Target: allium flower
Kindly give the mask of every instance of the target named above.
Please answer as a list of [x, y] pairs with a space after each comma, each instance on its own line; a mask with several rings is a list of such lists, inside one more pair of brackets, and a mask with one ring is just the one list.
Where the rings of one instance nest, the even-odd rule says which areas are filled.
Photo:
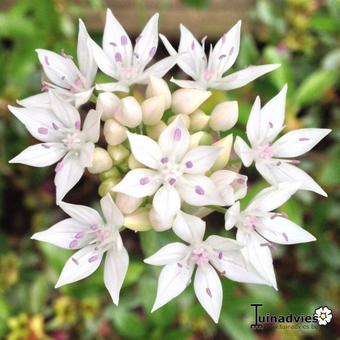
[[181, 199], [187, 203], [194, 206], [215, 205], [221, 205], [222, 201], [215, 184], [205, 174], [213, 165], [217, 158], [220, 152], [220, 148], [211, 146], [199, 146], [190, 150], [190, 135], [181, 117], [177, 117], [161, 134], [159, 139], [158, 144], [149, 137], [130, 133], [128, 133], [128, 137], [133, 155], [140, 163], [144, 164], [147, 168], [140, 168], [131, 170], [114, 188], [114, 191], [124, 193], [134, 197], [144, 197], [154, 195], [153, 202], [153, 207], [162, 220], [168, 221], [175, 216], [180, 209], [181, 205]]
[[9, 110], [22, 122], [33, 137], [42, 142], [27, 148], [9, 162], [12, 163], [20, 163], [38, 167], [45, 167], [60, 161], [55, 168], [55, 172], [56, 198], [58, 202], [72, 189], [82, 176], [84, 172], [85, 167], [91, 166], [94, 147], [94, 143], [98, 142], [100, 130], [100, 113], [94, 110], [90, 110], [85, 120], [81, 131], [81, 122], [79, 113], [73, 106], [59, 98], [51, 89], [49, 93], [51, 105], [50, 109], [40, 107], [20, 108], [9, 106]]
[[241, 251], [242, 246], [234, 240], [214, 235], [210, 236], [203, 242], [203, 238], [205, 231], [205, 222], [199, 218], [195, 216], [180, 212], [177, 216], [174, 223], [173, 230], [177, 236], [189, 244], [189, 245], [178, 242], [168, 244], [162, 248], [153, 255], [143, 261], [152, 265], [164, 266], [160, 274], [158, 283], [157, 296], [152, 311], [156, 310], [164, 305], [184, 291], [186, 287], [190, 284], [192, 275], [195, 268], [197, 266], [194, 282], [194, 287], [195, 293], [200, 303], [210, 316], [217, 324], [222, 304], [222, 287], [219, 276], [228, 278], [237, 282], [265, 283], [263, 279], [253, 270], [251, 266], [246, 267]]
[[109, 193], [100, 200], [102, 212], [105, 219], [100, 216], [97, 211], [89, 207], [60, 202], [60, 207], [71, 217], [61, 221], [45, 231], [35, 233], [31, 239], [47, 242], [65, 249], [79, 249], [76, 253], [69, 258], [64, 267], [55, 288], [83, 279], [87, 277], [97, 270], [105, 253], [106, 253], [104, 268], [104, 283], [110, 294], [114, 303], [118, 306], [119, 298], [119, 293], [128, 268], [129, 259], [128, 254], [123, 245], [119, 230], [122, 226], [124, 221], [124, 217], [111, 198]]
[[174, 56], [178, 55], [177, 65], [194, 80], [178, 80], [172, 79], [172, 81], [182, 88], [188, 88], [230, 90], [242, 87], [257, 78], [279, 67], [279, 64], [273, 64], [257, 66], [250, 66], [243, 70], [224, 76], [225, 72], [229, 70], [234, 64], [239, 53], [241, 21], [239, 21], [231, 29], [220, 38], [214, 47], [210, 46], [210, 52], [208, 60], [205, 53], [205, 37], [201, 45], [189, 30], [184, 25], [180, 25], [181, 37], [177, 53], [165, 36], [161, 35], [160, 36], [170, 55]]
[[[89, 36], [83, 21], [79, 20], [78, 44], [77, 49], [78, 68], [75, 64], [72, 56], [68, 55], [63, 51], [60, 55], [52, 51], [37, 48], [38, 58], [49, 81], [43, 81], [43, 89], [53, 89], [65, 100], [72, 103], [77, 107], [87, 102], [93, 91], [93, 84], [97, 71], [97, 66], [92, 56], [92, 52], [87, 43]], [[19, 104], [26, 107], [35, 106], [33, 107], [49, 106], [49, 94], [46, 92], [32, 96], [23, 100], [18, 101]]]
[[254, 162], [257, 169], [262, 176], [272, 185], [288, 181], [296, 181], [301, 182], [300, 190], [309, 190], [327, 196], [325, 192], [308, 174], [294, 165], [300, 163], [298, 160], [289, 158], [297, 157], [309, 151], [322, 139], [330, 133], [331, 129], [306, 128], [294, 130], [287, 133], [274, 142], [275, 139], [284, 128], [285, 99], [286, 99], [287, 86], [286, 86], [261, 109], [259, 96], [257, 97], [250, 113], [247, 125], [247, 136], [251, 146], [250, 148], [240, 137], [236, 138], [234, 145], [235, 152], [241, 159], [243, 164], [248, 167]]
[[242, 251], [248, 262], [252, 264], [258, 271], [261, 276], [277, 290], [277, 287], [270, 248], [272, 246], [271, 242], [285, 245], [315, 241], [315, 237], [285, 217], [283, 214], [272, 212], [287, 201], [297, 190], [300, 183], [280, 183], [277, 187], [269, 187], [258, 193], [245, 209], [241, 213], [239, 201], [226, 211], [225, 220], [225, 228], [228, 230], [235, 226], [237, 227], [237, 232], [236, 239], [246, 247]]
[[153, 58], [157, 50], [158, 42], [158, 19], [159, 15], [155, 14], [148, 22], [142, 32], [136, 40], [135, 47], [133, 48], [129, 37], [124, 29], [117, 20], [109, 9], [107, 11], [103, 38], [102, 49], [91, 39], [89, 41], [96, 62], [100, 70], [116, 80], [117, 82], [96, 85], [97, 90], [112, 91], [123, 91], [128, 92], [130, 84], [146, 84], [149, 80], [150, 76], [162, 77], [175, 65], [177, 57], [166, 57], [145, 70], [146, 66]]

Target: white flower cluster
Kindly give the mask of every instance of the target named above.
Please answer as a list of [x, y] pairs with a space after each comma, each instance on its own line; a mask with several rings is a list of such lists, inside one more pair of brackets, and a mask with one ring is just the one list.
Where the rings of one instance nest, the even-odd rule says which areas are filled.
[[[277, 68], [279, 65], [252, 66], [226, 76], [225, 72], [234, 64], [239, 52], [240, 38], [240, 22], [222, 36], [206, 57], [203, 38], [201, 45], [188, 29], [182, 26], [178, 52], [173, 48], [165, 37], [161, 38], [170, 55], [146, 68], [155, 55], [158, 44], [158, 13], [150, 19], [133, 46], [125, 30], [108, 9], [101, 49], [89, 36], [83, 23], [79, 23], [77, 66], [71, 56], [41, 49], [37, 51], [45, 76], [42, 93], [19, 101], [20, 107], [8, 107], [40, 143], [29, 147], [9, 162], [41, 167], [55, 164], [56, 202], [70, 217], [41, 232], [34, 234], [32, 238], [64, 248], [77, 250], [66, 263], [56, 287], [80, 280], [90, 275], [98, 268], [105, 253], [104, 281], [114, 303], [118, 304], [120, 291], [128, 268], [129, 258], [119, 232], [126, 227], [140, 232], [153, 228], [157, 233], [170, 228], [183, 242], [169, 243], [144, 261], [149, 264], [163, 267], [159, 277], [157, 294], [153, 309], [156, 310], [180, 294], [189, 284], [195, 268], [194, 291], [200, 303], [214, 321], [218, 321], [222, 303], [221, 276], [240, 282], [264, 284], [277, 288], [271, 252], [272, 243], [289, 244], [315, 241], [313, 236], [278, 212], [274, 212], [298, 190], [309, 190], [327, 196], [320, 186], [306, 173], [296, 166], [299, 162], [295, 158], [311, 149], [331, 131], [324, 129], [298, 129], [287, 133], [275, 140], [284, 128], [286, 86], [262, 108], [257, 97], [249, 116], [246, 131], [250, 146], [238, 136], [233, 144], [232, 133], [221, 139], [220, 132], [231, 129], [238, 121], [238, 107], [235, 101], [219, 103], [208, 115], [199, 108], [212, 95], [207, 89], [230, 90], [243, 86], [256, 78]], [[80, 181], [86, 167], [91, 174], [99, 174], [103, 182], [100, 188], [102, 216], [93, 208], [63, 202], [64, 196]], [[259, 192], [246, 208], [241, 211], [239, 200], [247, 195], [247, 176], [226, 169], [232, 147], [244, 165], [248, 167], [254, 162], [257, 170], [271, 186]], [[202, 218], [214, 211], [225, 211], [225, 229], [237, 228], [236, 240], [211, 234], [204, 241], [205, 223]], [[171, 80], [181, 88], [171, 93], [167, 83], [161, 78], [176, 64], [193, 80]], [[120, 93], [129, 92], [134, 84], [147, 84], [144, 100]], [[82, 122], [77, 108], [91, 100], [96, 102], [96, 110], [90, 110]], [[115, 81], [110, 83], [94, 84], [98, 68]], [[107, 145], [106, 149], [95, 145], [100, 139], [101, 119], [103, 123], [103, 135]], [[94, 89], [104, 92], [94, 94]]]

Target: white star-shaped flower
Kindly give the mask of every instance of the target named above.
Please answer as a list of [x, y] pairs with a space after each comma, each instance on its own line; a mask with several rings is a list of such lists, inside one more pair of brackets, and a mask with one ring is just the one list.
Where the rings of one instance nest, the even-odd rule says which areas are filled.
[[333, 316], [332, 312], [326, 305], [315, 310], [314, 317], [316, 317], [319, 325], [326, 325], [331, 321]]
[[210, 236], [203, 242], [203, 238], [205, 231], [205, 222], [199, 218], [195, 216], [180, 212], [175, 219], [173, 229], [177, 236], [189, 244], [189, 245], [178, 242], [168, 244], [143, 261], [151, 265], [164, 266], [160, 274], [158, 283], [157, 296], [152, 311], [155, 311], [183, 292], [190, 283], [193, 272], [197, 265], [197, 269], [195, 274], [194, 285], [195, 293], [200, 303], [210, 316], [217, 324], [222, 304], [222, 287], [219, 276], [228, 278], [237, 282], [258, 283], [265, 284], [265, 282], [256, 272], [251, 266], [246, 267], [241, 251], [242, 246], [234, 240], [214, 235]]
[[207, 59], [205, 52], [205, 37], [201, 45], [189, 30], [184, 25], [180, 25], [181, 36], [178, 49], [178, 53], [171, 45], [165, 36], [161, 35], [160, 36], [170, 55], [174, 56], [178, 55], [177, 65], [194, 80], [181, 80], [171, 79], [174, 83], [183, 88], [211, 89], [230, 90], [242, 87], [257, 78], [279, 67], [279, 64], [273, 64], [257, 66], [250, 66], [243, 70], [224, 76], [225, 72], [229, 70], [234, 64], [239, 53], [241, 21], [239, 21], [231, 29], [220, 38], [214, 47], [210, 47], [209, 59]]
[[110, 194], [106, 194], [100, 201], [102, 212], [105, 219], [100, 216], [97, 211], [89, 207], [61, 202], [60, 206], [70, 217], [54, 225], [45, 231], [35, 233], [31, 238], [49, 243], [65, 249], [80, 249], [69, 258], [64, 267], [55, 288], [78, 281], [87, 277], [97, 270], [105, 253], [106, 253], [104, 268], [104, 283], [110, 294], [114, 303], [118, 306], [119, 298], [119, 293], [128, 268], [129, 259], [128, 254], [123, 245], [119, 230], [122, 226], [124, 221], [123, 215], [111, 198]]
[[[204, 175], [213, 165], [222, 150], [218, 147], [210, 146], [200, 146], [190, 149], [190, 135], [181, 117], [177, 117], [160, 135], [158, 143], [146, 136], [136, 134], [128, 133], [128, 137], [133, 155], [140, 163], [144, 164], [148, 168], [140, 168], [131, 170], [114, 188], [114, 191], [124, 193], [134, 197], [144, 197], [154, 195], [153, 200], [153, 208], [163, 221], [171, 221], [180, 209], [182, 200], [193, 206], [218, 205], [222, 205], [223, 203], [216, 186], [210, 178]], [[169, 227], [169, 223], [164, 223]]]
[[92, 49], [94, 57], [99, 68], [103, 72], [118, 81], [117, 82], [101, 84], [97, 84], [96, 89], [106, 91], [123, 91], [128, 92], [130, 84], [147, 84], [151, 75], [161, 78], [175, 65], [177, 57], [166, 57], [145, 70], [146, 67], [153, 58], [157, 50], [158, 44], [158, 14], [152, 16], [139, 36], [136, 40], [134, 49], [129, 37], [124, 29], [108, 8], [107, 12], [103, 38], [102, 50], [93, 40], [89, 39], [89, 43]]
[[81, 131], [81, 122], [79, 113], [73, 106], [59, 98], [51, 89], [49, 92], [51, 107], [50, 109], [40, 107], [20, 108], [9, 106], [9, 110], [22, 122], [33, 137], [42, 142], [27, 148], [8, 162], [13, 163], [20, 163], [38, 167], [43, 167], [51, 165], [59, 161], [55, 169], [56, 198], [58, 202], [73, 188], [83, 175], [85, 167], [91, 166], [94, 147], [94, 143], [98, 142], [100, 130], [100, 113], [94, 110], [90, 110], [85, 119], [83, 126]]
[[263, 278], [277, 290], [277, 287], [270, 248], [272, 243], [285, 244], [285, 245], [315, 241], [315, 237], [285, 217], [283, 214], [272, 212], [287, 201], [299, 188], [300, 183], [282, 183], [275, 187], [269, 187], [259, 192], [244, 210], [240, 212], [240, 203], [238, 202], [228, 209], [225, 216], [225, 228], [228, 230], [235, 226], [237, 227], [237, 233], [236, 240], [246, 246], [242, 250], [247, 261], [255, 267]]
[[[78, 107], [88, 101], [94, 89], [93, 84], [97, 71], [97, 66], [92, 55], [92, 51], [88, 46], [89, 35], [83, 22], [79, 19], [79, 26], [77, 52], [78, 65], [79, 69], [74, 62], [72, 56], [68, 55], [63, 52], [60, 55], [52, 51], [41, 49], [36, 50], [40, 62], [49, 81], [43, 81], [43, 90], [48, 89], [53, 89], [58, 93], [60, 97]], [[32, 96], [17, 102], [24, 107], [48, 107], [50, 104], [48, 92], [46, 92]]]
[[278, 135], [284, 128], [285, 103], [287, 87], [287, 85], [261, 109], [259, 96], [257, 97], [250, 113], [246, 128], [247, 134], [251, 147], [241, 138], [237, 137], [234, 144], [234, 149], [236, 153], [241, 159], [243, 164], [248, 168], [254, 161], [257, 171], [272, 185], [289, 181], [296, 181], [301, 182], [301, 190], [309, 190], [327, 196], [325, 192], [308, 174], [294, 165], [299, 163], [299, 160], [289, 158], [297, 157], [309, 151], [321, 140], [330, 133], [331, 129], [308, 128], [304, 128], [291, 131], [274, 141]]

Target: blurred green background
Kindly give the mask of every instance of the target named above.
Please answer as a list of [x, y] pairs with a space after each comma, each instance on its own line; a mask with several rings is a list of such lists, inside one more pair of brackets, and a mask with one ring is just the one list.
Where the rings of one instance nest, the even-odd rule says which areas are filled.
[[[152, 253], [174, 236], [169, 233], [146, 232], [139, 235], [125, 230], [122, 236], [130, 253], [130, 268], [122, 290], [119, 308], [114, 307], [104, 287], [101, 270], [86, 280], [57, 290], [53, 288], [65, 260], [71, 254], [55, 247], [29, 240], [33, 233], [48, 227], [65, 216], [54, 204], [53, 168], [40, 169], [17, 165], [9, 166], [8, 160], [34, 141], [19, 122], [8, 113], [7, 106], [20, 98], [39, 92], [41, 74], [34, 48], [47, 48], [58, 52], [62, 48], [73, 55], [76, 47], [77, 17], [91, 17], [90, 34], [100, 41], [102, 21], [95, 18], [109, 5], [115, 14], [115, 6], [124, 8], [124, 1], [6, 0], [0, 2], [0, 217], [0, 339], [165, 339], [335, 339], [340, 337], [339, 237], [340, 203], [340, 125], [339, 90], [340, 50], [340, 2], [336, 0], [211, 1], [207, 0], [151, 1], [125, 1], [129, 6], [139, 13], [134, 24], [138, 30], [147, 20], [146, 12], [157, 5], [161, 15], [172, 21], [168, 11], [179, 6], [184, 24], [194, 31], [203, 25], [198, 19], [202, 14], [220, 12], [222, 8], [226, 16], [226, 25], [221, 31], [218, 25], [210, 27], [209, 39], [211, 43], [234, 23], [233, 18], [241, 9], [245, 19], [240, 53], [235, 70], [251, 64], [282, 63], [282, 68], [241, 89], [227, 93], [216, 93], [205, 109], [226, 98], [239, 100], [240, 121], [235, 133], [243, 134], [251, 104], [257, 94], [265, 102], [278, 92], [287, 81], [289, 87], [287, 105], [287, 129], [302, 127], [325, 127], [333, 129], [332, 134], [304, 158], [301, 167], [308, 171], [330, 195], [326, 199], [309, 192], [300, 192], [282, 208], [292, 220], [304, 226], [318, 238], [317, 242], [295, 246], [277, 247], [274, 252], [279, 291], [263, 286], [238, 284], [224, 279], [224, 302], [219, 324], [215, 326], [194, 297], [192, 287], [175, 300], [153, 314], [149, 313], [155, 297], [158, 269], [146, 267], [141, 260]], [[329, 325], [308, 329], [281, 330], [270, 327], [264, 332], [253, 332], [248, 326], [253, 320], [252, 303], [263, 303], [262, 311], [275, 314], [301, 313], [310, 314], [320, 306], [327, 306], [333, 310], [333, 320]], [[88, 174], [66, 198], [70, 202], [96, 205], [98, 180]], [[213, 216], [208, 221], [209, 232], [224, 234], [222, 216]], [[250, 196], [266, 185], [250, 169]], [[176, 35], [170, 34], [170, 38], [177, 44]], [[166, 53], [161, 46], [158, 56]]]

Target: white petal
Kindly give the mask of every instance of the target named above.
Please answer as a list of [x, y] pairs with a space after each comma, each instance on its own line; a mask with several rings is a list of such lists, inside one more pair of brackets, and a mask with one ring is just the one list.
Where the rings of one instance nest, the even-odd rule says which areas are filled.
[[278, 139], [273, 145], [273, 149], [274, 157], [280, 157], [284, 158], [289, 157], [296, 157], [301, 155], [307, 152], [313, 148], [317, 144], [326, 136], [332, 131], [329, 129], [307, 128], [290, 131]]
[[270, 216], [272, 217], [265, 218], [261, 221], [261, 225], [258, 231], [262, 236], [272, 242], [282, 244], [292, 244], [309, 242], [317, 240], [314, 236], [299, 226], [291, 221], [285, 218], [278, 216], [274, 215]]
[[262, 122], [261, 115], [261, 106], [260, 97], [257, 96], [255, 101], [250, 112], [246, 127], [247, 137], [252, 146], [255, 146], [260, 144], [263, 139], [262, 129], [262, 125], [261, 122]]
[[157, 251], [156, 253], [149, 257], [144, 260], [144, 262], [148, 264], [153, 265], [161, 266], [180, 261], [185, 257], [189, 250], [188, 246], [184, 245], [183, 243], [175, 242], [174, 243], [170, 243], [166, 245]]
[[156, 51], [158, 44], [158, 25], [159, 13], [155, 13], [149, 20], [145, 26], [139, 37], [137, 38], [134, 50], [134, 65], [141, 65], [141, 68], [143, 68], [150, 62], [154, 55]]
[[194, 287], [195, 293], [199, 301], [202, 306], [214, 321], [216, 324], [218, 321], [222, 305], [222, 301], [223, 295], [222, 286], [218, 275], [211, 265], [207, 264], [198, 266], [195, 276], [194, 283]]
[[160, 165], [160, 161], [162, 157], [161, 151], [159, 145], [153, 140], [149, 137], [131, 133], [128, 132], [128, 137], [133, 155], [139, 162], [153, 169], [158, 169]]
[[177, 213], [180, 209], [181, 203], [179, 195], [176, 189], [171, 186], [167, 186], [163, 185], [156, 193], [153, 199], [153, 207], [162, 220], [166, 220], [165, 221], [173, 219]]
[[124, 247], [120, 251], [114, 250], [109, 250], [106, 255], [104, 269], [104, 281], [105, 285], [109, 292], [114, 303], [114, 304], [118, 305], [119, 301], [119, 294], [124, 280], [128, 269], [129, 259], [128, 253]]
[[235, 62], [239, 52], [240, 41], [240, 37], [241, 21], [238, 21], [231, 29], [220, 38], [213, 49], [211, 56], [209, 58], [209, 64], [212, 69], [221, 75], [229, 69]]
[[161, 184], [156, 180], [155, 181], [156, 172], [148, 169], [133, 169], [127, 173], [123, 179], [113, 188], [113, 191], [120, 192], [127, 194], [134, 197], [141, 197], [150, 196], [154, 194]]
[[59, 205], [65, 213], [66, 213], [75, 220], [80, 222], [80, 224], [89, 225], [89, 226], [94, 225], [102, 225], [103, 221], [101, 217], [98, 212], [94, 209], [86, 206], [81, 205], [77, 205], [64, 202], [60, 202]]
[[188, 130], [185, 126], [183, 119], [179, 115], [161, 134], [159, 140], [159, 144], [164, 156], [168, 156], [168, 157], [177, 161], [181, 160], [188, 150], [190, 145], [190, 135]]
[[94, 143], [98, 142], [100, 133], [100, 124], [101, 112], [99, 112], [95, 110], [90, 110], [85, 118], [82, 130], [82, 133], [85, 138], [86, 141], [90, 141]]
[[95, 250], [96, 245], [90, 245], [81, 249], [68, 259], [61, 273], [57, 283], [56, 282], [55, 288], [71, 283], [78, 281], [87, 277], [97, 270], [101, 262], [102, 254]]
[[167, 37], [162, 34], [159, 34], [159, 36], [163, 43], [170, 56], [176, 56], [177, 54], [177, 52], [171, 44], [167, 38]]
[[67, 151], [61, 143], [44, 143], [42, 144], [38, 144], [28, 147], [15, 157], [8, 162], [11, 163], [17, 163], [24, 164], [37, 167], [43, 167], [51, 165], [55, 163], [63, 157]]
[[195, 216], [187, 214], [183, 212], [179, 212], [176, 217], [175, 222], [174, 220], [173, 230], [178, 237], [190, 244], [200, 243], [202, 241], [205, 231], [205, 222], [201, 219]]
[[47, 110], [50, 106], [50, 100], [48, 92], [44, 92], [42, 93], [36, 94], [21, 100], [17, 100], [17, 103], [22, 106], [25, 107], [40, 107], [47, 108]]
[[88, 142], [83, 145], [80, 150], [80, 156], [79, 158], [81, 166], [85, 168], [85, 167], [89, 167], [92, 166], [93, 156], [95, 147], [94, 143], [90, 142]]
[[208, 237], [204, 243], [209, 245], [210, 248], [218, 251], [227, 252], [231, 251], [240, 250], [243, 246], [238, 242], [232, 239], [216, 235], [212, 235]]
[[56, 197], [57, 203], [61, 201], [64, 197], [78, 182], [82, 176], [84, 172], [84, 168], [81, 164], [79, 157], [76, 156], [69, 153], [65, 156], [63, 160], [58, 163], [58, 164], [54, 181], [56, 188]]
[[86, 79], [88, 86], [91, 86], [95, 78], [97, 70], [97, 66], [94, 59], [92, 55], [92, 50], [88, 44], [89, 35], [83, 22], [80, 18], [79, 21], [78, 41], [77, 48], [77, 56], [79, 68], [82, 74]]
[[206, 90], [207, 88], [202, 82], [189, 80], [178, 80], [173, 78], [172, 77], [170, 81], [182, 88], [197, 89]]
[[259, 77], [276, 69], [281, 65], [279, 64], [271, 64], [267, 65], [255, 66], [250, 66], [240, 71], [231, 74], [223, 78], [219, 81], [216, 81], [211, 87], [222, 90], [230, 90], [234, 89], [239, 88], [245, 85]]
[[107, 193], [100, 201], [102, 211], [107, 222], [115, 226], [120, 227], [123, 225], [124, 221], [124, 217], [123, 215], [112, 199], [110, 193]]
[[176, 187], [182, 199], [189, 204], [194, 206], [215, 205], [222, 205], [223, 203], [217, 188], [211, 179], [205, 176], [198, 175], [184, 174], [177, 182]]
[[237, 202], [229, 208], [226, 212], [225, 217], [225, 229], [228, 230], [232, 229], [235, 226], [240, 215], [240, 204], [241, 203]]
[[32, 136], [40, 141], [45, 142], [55, 142], [59, 141], [59, 134], [57, 130], [53, 128], [53, 124], [58, 127], [63, 127], [63, 125], [57, 117], [51, 110], [43, 108], [32, 107], [26, 108], [19, 108], [11, 106], [7, 106], [12, 114], [19, 120], [23, 123]]
[[72, 94], [72, 93], [69, 94], [73, 95], [74, 103], [75, 107], [77, 108], [84, 104], [88, 102], [93, 92], [94, 87], [91, 87], [90, 89]]
[[114, 83], [110, 83], [96, 84], [96, 89], [100, 91], [111, 92], [129, 92], [129, 88], [127, 85], [120, 82], [116, 82]]
[[237, 136], [234, 143], [234, 149], [235, 153], [239, 156], [244, 166], [249, 167], [253, 161], [254, 159], [253, 152], [252, 150], [244, 140], [238, 136]]
[[189, 285], [194, 267], [193, 265], [188, 266], [184, 263], [179, 266], [178, 263], [172, 263], [165, 266], [162, 270], [159, 277], [158, 282], [157, 294], [155, 302], [152, 309], [152, 312], [158, 309], [183, 292], [188, 285]]
[[90, 239], [89, 235], [85, 233], [88, 229], [88, 224], [82, 224], [78, 221], [72, 218], [68, 218], [61, 221], [52, 226], [47, 230], [35, 233], [31, 238], [35, 240], [46, 242], [62, 248], [69, 249], [78, 249], [83, 247], [89, 243]]
[[199, 146], [190, 150], [183, 158], [181, 163], [185, 170], [184, 171], [185, 173], [194, 174], [203, 174], [209, 170], [213, 165], [220, 154], [222, 149], [220, 147], [206, 146]]

